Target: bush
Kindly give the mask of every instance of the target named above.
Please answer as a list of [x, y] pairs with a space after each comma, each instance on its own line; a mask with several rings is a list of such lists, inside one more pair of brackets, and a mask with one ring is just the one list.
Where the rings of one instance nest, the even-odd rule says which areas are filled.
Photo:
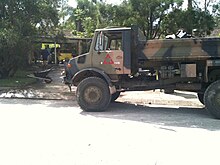
[[13, 76], [18, 68], [18, 66], [21, 66], [25, 64], [26, 55], [28, 51], [29, 44], [28, 40], [20, 35], [13, 29], [0, 28], [0, 79], [8, 78]]

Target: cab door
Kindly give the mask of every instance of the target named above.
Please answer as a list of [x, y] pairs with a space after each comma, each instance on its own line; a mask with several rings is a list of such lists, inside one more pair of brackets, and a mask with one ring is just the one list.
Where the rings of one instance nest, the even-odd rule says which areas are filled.
[[108, 74], [123, 74], [124, 72], [124, 66], [123, 68], [124, 62], [124, 54], [122, 48], [122, 32], [118, 31], [108, 32], [110, 31], [102, 31], [97, 34], [95, 47], [94, 48], [92, 60], [92, 66], [94, 67], [102, 70]]

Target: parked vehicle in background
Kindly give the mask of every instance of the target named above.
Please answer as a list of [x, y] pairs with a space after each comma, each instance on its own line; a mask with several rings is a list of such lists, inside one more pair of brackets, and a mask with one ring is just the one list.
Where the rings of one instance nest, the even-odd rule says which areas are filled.
[[58, 52], [58, 57], [57, 55], [58, 61], [58, 63], [63, 63], [64, 61], [68, 61], [69, 60], [76, 55], [73, 55], [73, 54], [72, 50], [68, 49], [60, 49]]

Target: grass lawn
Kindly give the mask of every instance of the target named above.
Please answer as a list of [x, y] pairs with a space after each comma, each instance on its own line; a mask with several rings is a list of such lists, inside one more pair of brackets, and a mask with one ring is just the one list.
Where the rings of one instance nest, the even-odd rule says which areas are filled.
[[6, 79], [0, 79], [0, 87], [22, 87], [32, 83], [36, 82], [36, 79], [27, 77], [27, 75], [32, 73], [33, 72], [22, 70], [18, 70], [14, 76], [14, 77]]

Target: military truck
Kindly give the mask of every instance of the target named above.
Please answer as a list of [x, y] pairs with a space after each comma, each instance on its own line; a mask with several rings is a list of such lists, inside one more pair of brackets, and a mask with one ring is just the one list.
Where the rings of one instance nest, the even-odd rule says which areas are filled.
[[94, 34], [89, 53], [84, 54], [70, 60], [65, 69], [66, 75], [64, 78], [64, 82], [69, 85], [77, 86], [76, 95], [77, 101], [80, 107], [85, 111], [103, 111], [107, 109], [110, 103], [118, 98], [121, 92], [128, 91], [139, 91], [159, 89], [163, 89], [167, 91], [177, 90], [197, 92], [199, 100], [203, 103], [208, 111], [216, 118], [220, 118], [220, 38], [195, 38], [173, 39], [165, 39], [147, 40], [140, 30], [136, 27], [126, 27], [124, 28], [111, 28], [97, 29]]

